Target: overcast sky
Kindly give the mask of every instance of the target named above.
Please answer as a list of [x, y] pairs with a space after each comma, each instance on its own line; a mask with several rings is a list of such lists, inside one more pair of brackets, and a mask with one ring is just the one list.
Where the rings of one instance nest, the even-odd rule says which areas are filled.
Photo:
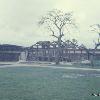
[[96, 40], [98, 36], [98, 34], [91, 32], [89, 26], [93, 24], [100, 24], [100, 0], [0, 0], [0, 43], [3, 44], [14, 44], [26, 46], [30, 46], [36, 42], [38, 41], [47, 40], [53, 40], [53, 38], [49, 35], [51, 34], [44, 29], [38, 27], [37, 22], [41, 16], [45, 14], [49, 11], [56, 8], [61, 10], [65, 12], [73, 11], [74, 12], [74, 16], [78, 25], [78, 30], [70, 31], [70, 33], [67, 33], [66, 31], [65, 39], [71, 39], [72, 37], [77, 39], [80, 42], [78, 43], [83, 43], [87, 46], [92, 47], [94, 46], [93, 40]]

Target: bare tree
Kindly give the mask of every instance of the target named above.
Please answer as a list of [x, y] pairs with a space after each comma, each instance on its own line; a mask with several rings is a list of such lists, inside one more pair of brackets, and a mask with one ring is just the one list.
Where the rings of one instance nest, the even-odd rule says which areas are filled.
[[96, 43], [94, 40], [95, 43], [95, 48], [96, 50], [99, 45], [100, 47], [100, 24], [96, 24], [89, 26], [93, 29], [90, 31], [92, 31], [98, 34], [98, 38]]
[[65, 28], [69, 26], [70, 25], [76, 25], [72, 22], [74, 22], [73, 17], [71, 12], [69, 13], [65, 13], [59, 10], [55, 9], [51, 11], [50, 11], [44, 16], [42, 17], [38, 23], [40, 24], [38, 25], [45, 25], [48, 30], [53, 34], [51, 35], [57, 39], [58, 48], [57, 46], [56, 59], [56, 64], [59, 64], [60, 60], [61, 45], [62, 41], [62, 37], [64, 36], [64, 32]]
[[91, 57], [91, 63], [93, 67], [94, 65], [94, 61], [95, 49], [97, 49], [100, 45], [100, 24], [95, 24], [90, 26], [92, 30], [90, 31], [97, 33], [98, 34], [98, 38], [95, 42], [94, 40], [95, 46], [95, 47]]

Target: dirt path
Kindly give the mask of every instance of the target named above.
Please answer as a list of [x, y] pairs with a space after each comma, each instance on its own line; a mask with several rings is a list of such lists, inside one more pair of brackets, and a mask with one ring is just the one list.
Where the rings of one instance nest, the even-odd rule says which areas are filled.
[[46, 68], [59, 69], [65, 69], [74, 70], [78, 70], [91, 71], [100, 71], [100, 69], [92, 68], [86, 68], [72, 67], [67, 67], [68, 65], [65, 67], [59, 67], [54, 65], [46, 64], [20, 64], [14, 63], [16, 64], [6, 65], [0, 65], [0, 68], [15, 67], [39, 67]]
[[83, 68], [71, 67], [55, 67], [51, 66], [53, 67], [49, 66], [52, 68], [56, 69], [57, 68], [62, 69], [66, 69], [79, 70], [84, 70], [89, 71], [87, 70], [92, 71], [100, 71], [100, 69], [90, 68]]

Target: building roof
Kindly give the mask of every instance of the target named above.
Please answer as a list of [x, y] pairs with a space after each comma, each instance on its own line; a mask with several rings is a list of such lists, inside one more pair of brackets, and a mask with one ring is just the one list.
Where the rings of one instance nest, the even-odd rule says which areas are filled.
[[6, 44], [2, 44], [1, 46], [0, 44], [0, 51], [20, 51], [24, 50], [24, 47], [15, 45]]

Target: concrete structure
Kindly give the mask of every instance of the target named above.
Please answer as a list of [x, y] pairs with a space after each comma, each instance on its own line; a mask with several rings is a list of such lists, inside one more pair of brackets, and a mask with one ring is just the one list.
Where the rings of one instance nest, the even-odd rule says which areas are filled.
[[29, 51], [22, 51], [19, 56], [19, 61], [23, 61], [22, 62], [27, 60], [28, 52]]

